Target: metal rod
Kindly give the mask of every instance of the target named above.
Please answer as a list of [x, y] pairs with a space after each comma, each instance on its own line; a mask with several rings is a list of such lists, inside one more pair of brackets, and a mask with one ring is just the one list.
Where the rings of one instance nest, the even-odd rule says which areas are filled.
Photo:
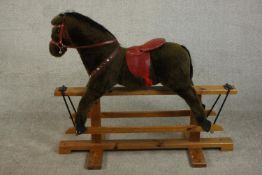
[[221, 95], [220, 93], [213, 105], [209, 111], [207, 115], [207, 119], [214, 108], [221, 96]]
[[227, 93], [220, 108], [216, 117], [213, 123], [213, 126], [215, 124], [220, 114], [227, 99], [230, 91], [230, 89], [228, 89]]
[[74, 105], [70, 97], [71, 96], [67, 96], [69, 100], [74, 111], [76, 114], [76, 110]]
[[75, 123], [73, 119], [73, 117], [71, 113], [68, 105], [66, 99], [64, 95], [63, 94], [63, 99], [65, 103], [67, 110], [70, 116], [72, 122], [75, 128]]

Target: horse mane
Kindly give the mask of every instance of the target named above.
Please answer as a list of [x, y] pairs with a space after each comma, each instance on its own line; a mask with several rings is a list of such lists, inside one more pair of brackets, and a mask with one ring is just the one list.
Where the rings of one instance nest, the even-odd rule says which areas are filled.
[[107, 29], [103, 26], [92, 19], [79, 13], [75, 12], [65, 12], [64, 15], [66, 16], [70, 16], [82, 21], [83, 22], [85, 22], [98, 29], [101, 30], [101, 31], [109, 34], [115, 38], [115, 36]]

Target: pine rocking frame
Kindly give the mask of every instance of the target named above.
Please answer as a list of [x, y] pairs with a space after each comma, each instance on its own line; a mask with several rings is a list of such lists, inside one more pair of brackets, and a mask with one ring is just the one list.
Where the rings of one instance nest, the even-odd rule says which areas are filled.
[[[104, 151], [111, 150], [111, 151], [122, 150], [153, 150], [160, 149], [158, 150], [171, 149], [186, 149], [188, 153], [190, 162], [193, 167], [206, 167], [207, 165], [204, 154], [203, 149], [212, 149], [217, 148], [223, 151], [233, 151], [233, 140], [229, 137], [201, 138], [201, 132], [203, 132], [200, 126], [197, 126], [197, 123], [192, 115], [190, 110], [162, 111], [148, 111], [138, 112], [134, 111], [130, 112], [101, 112], [101, 105], [99, 99], [92, 107], [89, 115], [91, 126], [89, 126], [85, 134], [91, 134], [91, 140], [64, 140], [59, 142], [59, 154], [68, 154], [74, 151], [88, 151], [89, 153], [87, 157], [86, 164], [87, 169], [101, 169], [102, 167], [103, 155]], [[133, 118], [136, 117], [190, 117], [190, 123], [186, 125], [169, 126], [119, 127], [107, 127], [101, 126], [101, 122], [102, 118]], [[184, 133], [184, 138], [160, 139], [121, 140], [109, 140], [105, 139], [106, 134], [119, 133], [153, 133], [156, 132], [180, 132]], [[156, 86], [145, 89], [135, 89], [131, 90], [124, 87], [115, 87], [104, 96], [119, 96], [152, 95], [175, 95], [175, 93], [161, 86]], [[199, 98], [202, 99], [202, 95], [213, 95], [226, 94], [227, 90], [221, 85], [215, 86], [204, 85], [200, 86], [194, 86]], [[69, 87], [64, 93], [65, 96], [83, 96], [85, 92], [85, 87]], [[211, 127], [211, 132], [219, 131], [223, 131], [223, 127], [217, 124], [216, 124]], [[75, 134], [75, 128], [68, 128], [65, 134]], [[56, 87], [54, 94], [56, 96], [62, 96], [60, 89]], [[237, 94], [238, 90], [234, 88], [228, 93], [231, 95]], [[211, 111], [210, 116], [215, 116], [217, 112]]]

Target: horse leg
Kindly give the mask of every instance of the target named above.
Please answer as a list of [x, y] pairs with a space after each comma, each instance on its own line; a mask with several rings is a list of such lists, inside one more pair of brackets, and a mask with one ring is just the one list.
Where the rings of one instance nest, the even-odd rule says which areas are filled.
[[95, 91], [93, 91], [87, 88], [85, 95], [82, 97], [79, 103], [75, 120], [76, 126], [76, 134], [79, 135], [85, 132], [86, 129], [85, 124], [87, 118], [87, 114], [91, 107], [95, 102], [97, 100], [104, 94], [103, 92]]
[[189, 86], [189, 87], [181, 89], [176, 89], [177, 94], [183, 98], [189, 106], [193, 114], [193, 115], [196, 119], [196, 120], [200, 126], [201, 126], [203, 130], [207, 132], [210, 131], [211, 126], [211, 122], [210, 121], [206, 119], [206, 115], [205, 114], [204, 109], [193, 87], [191, 86]]
[[189, 52], [185, 47], [178, 44], [172, 43], [166, 43], [164, 46], [152, 53], [152, 63], [161, 83], [165, 86], [170, 88], [176, 92], [180, 96], [184, 99], [189, 106], [196, 120], [199, 124], [205, 131], [209, 131], [211, 126], [211, 122], [207, 120], [202, 104], [195, 91], [193, 88], [192, 76], [193, 74], [191, 59]]

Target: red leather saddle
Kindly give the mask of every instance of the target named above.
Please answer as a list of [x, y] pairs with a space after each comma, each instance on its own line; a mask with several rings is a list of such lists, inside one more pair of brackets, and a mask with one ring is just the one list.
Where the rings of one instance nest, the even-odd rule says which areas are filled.
[[151, 40], [142, 45], [138, 46], [135, 46], [127, 48], [126, 55], [126, 61], [130, 72], [135, 76], [143, 78], [147, 86], [152, 86], [152, 81], [149, 76], [150, 76], [150, 72], [149, 72], [151, 60], [150, 62], [150, 51], [151, 51], [160, 47], [166, 42], [165, 39], [161, 38], [157, 38], [152, 40]]

